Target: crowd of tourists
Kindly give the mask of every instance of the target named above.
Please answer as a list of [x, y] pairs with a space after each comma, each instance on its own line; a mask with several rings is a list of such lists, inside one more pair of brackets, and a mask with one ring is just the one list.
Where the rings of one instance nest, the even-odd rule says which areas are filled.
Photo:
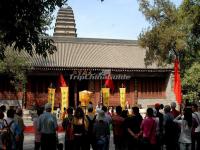
[[[200, 150], [200, 114], [197, 104], [191, 104], [190, 106], [186, 106], [181, 112], [176, 109], [176, 103], [173, 102], [169, 105], [164, 106], [161, 104], [156, 103], [153, 108], [147, 108], [145, 116], [141, 115], [139, 107], [133, 107], [130, 115], [128, 110], [122, 110], [122, 106], [118, 106], [109, 111], [107, 107], [100, 104], [99, 103], [95, 109], [92, 103], [87, 106], [87, 110], [77, 107], [75, 110], [71, 107], [67, 108], [64, 113], [60, 116], [62, 119], [62, 127], [65, 132], [64, 143], [64, 150], [109, 150], [110, 140], [112, 137], [113, 139], [115, 150], [145, 150], [149, 149], [154, 150]], [[50, 150], [63, 149], [63, 145], [61, 141], [58, 141], [58, 136], [57, 132], [58, 128], [57, 120], [56, 116], [51, 113], [51, 104], [47, 103], [44, 109], [37, 109], [37, 117], [33, 119], [33, 125], [35, 129], [35, 150]], [[5, 106], [0, 107], [0, 126], [1, 132], [0, 149], [15, 150], [23, 150], [24, 132], [24, 123], [22, 117], [22, 109], [19, 108], [15, 110], [13, 109], [6, 110]], [[9, 130], [12, 134], [12, 138], [8, 138]], [[5, 129], [7, 135], [3, 134], [3, 129]], [[111, 135], [111, 131], [113, 131], [113, 138]]]
[[23, 117], [22, 119], [23, 112], [21, 108], [14, 109], [10, 109], [6, 111], [6, 106], [4, 105], [3, 104], [0, 108], [0, 150], [23, 150], [24, 134], [25, 125], [24, 124]]

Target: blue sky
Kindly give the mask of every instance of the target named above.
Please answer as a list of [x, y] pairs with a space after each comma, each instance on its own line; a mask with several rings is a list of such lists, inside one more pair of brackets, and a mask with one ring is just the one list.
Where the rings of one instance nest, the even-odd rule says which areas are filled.
[[[102, 2], [99, 0], [68, 0], [68, 5], [71, 6], [74, 12], [78, 37], [97, 38], [120, 39], [125, 39], [136, 40], [138, 36], [142, 29], [148, 27], [148, 23], [146, 22], [144, 17], [139, 10], [139, 5], [137, 0], [105, 0]], [[182, 0], [172, 0], [176, 5], [180, 4]], [[53, 35], [53, 28], [46, 33]], [[55, 24], [55, 21], [52, 22], [52, 28]], [[53, 15], [56, 16], [57, 13], [57, 9]]]

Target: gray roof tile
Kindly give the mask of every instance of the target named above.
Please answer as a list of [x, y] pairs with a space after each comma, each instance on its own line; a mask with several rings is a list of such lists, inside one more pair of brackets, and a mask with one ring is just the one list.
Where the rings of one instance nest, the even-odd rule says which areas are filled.
[[137, 41], [125, 40], [121, 40], [99, 39], [77, 38], [52, 37], [57, 47], [57, 52], [51, 55], [48, 55], [46, 59], [41, 56], [34, 55], [32, 58], [29, 58], [31, 61], [34, 67], [60, 67], [75, 68], [73, 67], [82, 68], [114, 68], [137, 69], [148, 69], [146, 68], [155, 69], [165, 69], [162, 67], [158, 67], [156, 64], [146, 67], [144, 62], [145, 54], [145, 49], [144, 49], [137, 45]]

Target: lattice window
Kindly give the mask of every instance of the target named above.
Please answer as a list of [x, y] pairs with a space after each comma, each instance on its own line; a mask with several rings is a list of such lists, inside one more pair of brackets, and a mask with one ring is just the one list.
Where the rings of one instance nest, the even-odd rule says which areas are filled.
[[138, 91], [140, 92], [139, 97], [140, 98], [164, 98], [165, 96], [165, 91], [166, 87], [165, 78], [143, 78], [138, 80], [140, 85], [140, 87], [138, 84]]

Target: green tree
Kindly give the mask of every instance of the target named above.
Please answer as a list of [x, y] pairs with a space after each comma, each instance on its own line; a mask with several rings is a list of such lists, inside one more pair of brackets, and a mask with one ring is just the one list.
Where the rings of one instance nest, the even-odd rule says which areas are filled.
[[19, 51], [23, 50], [27, 51], [31, 56], [34, 51], [38, 54], [46, 57], [48, 53], [53, 53], [56, 49], [51, 39], [44, 37], [46, 36], [45, 32], [48, 28], [52, 20], [52, 14], [56, 7], [56, 6], [60, 7], [68, 0], [1, 0], [0, 3], [0, 57], [2, 60], [5, 56], [4, 52], [7, 47], [12, 46], [15, 48], [13, 49]]
[[159, 65], [170, 63], [174, 60], [175, 57], [179, 59], [180, 61], [181, 76], [183, 81], [183, 89], [185, 92], [185, 96], [190, 98], [192, 100], [197, 100], [199, 97], [199, 91], [195, 88], [193, 86], [199, 87], [199, 79], [193, 76], [199, 76], [196, 71], [199, 66], [200, 58], [200, 0], [183, 0], [182, 4], [178, 7], [168, 0], [152, 0], [154, 1], [146, 0], [138, 0], [140, 7], [140, 11], [145, 15], [146, 19], [150, 24], [148, 28], [143, 30], [139, 36], [139, 42], [142, 47], [147, 49], [145, 61], [146, 65], [149, 65], [153, 63], [157, 63]]
[[188, 99], [192, 102], [198, 102], [200, 99], [200, 63], [194, 63], [191, 68], [190, 68], [185, 72], [184, 77], [182, 81], [183, 90], [185, 91], [186, 95], [185, 94], [184, 99]]
[[182, 4], [179, 9], [180, 26], [186, 34], [186, 47], [183, 51], [181, 58], [182, 64], [182, 71], [184, 74], [184, 71], [189, 69], [193, 64], [193, 63], [198, 62], [200, 61], [200, 0], [184, 0]]
[[149, 0], [139, 0], [140, 10], [145, 16], [147, 21], [150, 23], [150, 27], [146, 29], [143, 30], [139, 36], [139, 42], [141, 46], [147, 49], [145, 63], [146, 61], [146, 65], [149, 65], [155, 62], [159, 65], [162, 65], [164, 61], [164, 63], [170, 63], [175, 55], [177, 58], [182, 53], [186, 46], [186, 33], [181, 28], [179, 15], [178, 10], [173, 3], [168, 0], [155, 0], [151, 4]]
[[20, 85], [22, 89], [23, 86], [24, 87], [27, 81], [26, 75], [28, 70], [32, 69], [31, 68], [31, 63], [24, 57], [18, 54], [20, 53], [16, 52], [12, 52], [14, 51], [10, 48], [7, 48], [5, 51], [5, 56], [4, 60], [0, 60], [0, 73], [3, 74], [7, 75], [9, 77], [11, 85], [14, 86], [14, 87], [17, 93], [19, 90]]
[[200, 57], [200, 20], [200, 0], [184, 0], [182, 4], [177, 8], [176, 8], [174, 4], [168, 0], [154, 0], [151, 4], [150, 0], [138, 0], [140, 7], [140, 11], [145, 15], [146, 19], [150, 24], [149, 28], [143, 30], [139, 36], [139, 42], [141, 46], [147, 49], [146, 57], [145, 61], [147, 66], [155, 62], [161, 65], [163, 63], [171, 63], [175, 56], [180, 59], [182, 72], [184, 73], [185, 69], [188, 69], [194, 62], [198, 61]]

